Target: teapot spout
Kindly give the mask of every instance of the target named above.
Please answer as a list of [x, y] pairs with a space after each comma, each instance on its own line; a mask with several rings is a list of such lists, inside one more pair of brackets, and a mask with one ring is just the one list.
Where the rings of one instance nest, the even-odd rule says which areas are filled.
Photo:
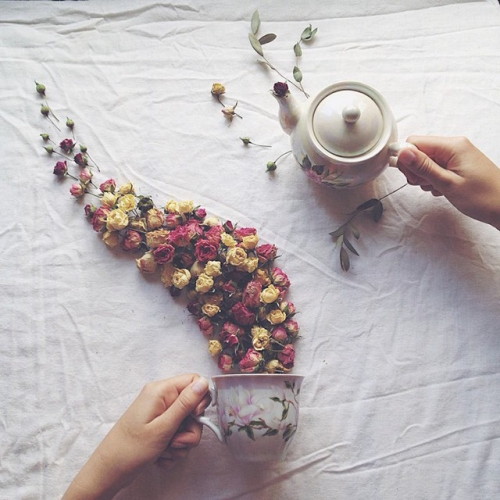
[[281, 127], [286, 134], [290, 135], [295, 128], [299, 120], [301, 112], [300, 105], [295, 98], [290, 92], [286, 92], [285, 94], [280, 96], [273, 92], [274, 97], [277, 99], [279, 106], [279, 119]]

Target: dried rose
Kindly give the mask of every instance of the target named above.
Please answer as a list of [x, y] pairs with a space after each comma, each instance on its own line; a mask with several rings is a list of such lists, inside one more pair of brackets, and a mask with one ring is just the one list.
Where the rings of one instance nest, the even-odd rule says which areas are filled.
[[207, 213], [205, 209], [203, 208], [197, 208], [194, 212], [194, 214], [193, 214], [197, 219], [202, 220], [206, 217]]
[[283, 343], [288, 341], [288, 334], [286, 328], [281, 325], [279, 325], [272, 330], [272, 335], [271, 333], [272, 338], [278, 342], [279, 343]]
[[119, 197], [117, 202], [118, 208], [119, 208], [125, 212], [133, 211], [136, 207], [136, 199], [134, 195], [132, 194], [126, 194]]
[[231, 309], [231, 313], [234, 318], [235, 322], [240, 325], [250, 325], [254, 323], [255, 319], [255, 314], [245, 306], [242, 302], [237, 302]]
[[219, 96], [225, 93], [225, 88], [223, 84], [219, 83], [213, 83], [211, 91], [212, 95], [217, 96]]
[[258, 236], [255, 234], [251, 234], [253, 235], [244, 236], [242, 239], [241, 245], [244, 249], [248, 250], [252, 250], [256, 247], [259, 240]]
[[259, 307], [260, 303], [260, 296], [262, 289], [262, 284], [258, 281], [252, 280], [247, 283], [243, 292], [242, 301], [245, 306], [249, 308], [255, 308]]
[[243, 248], [239, 247], [233, 247], [228, 250], [226, 257], [226, 262], [232, 265], [237, 266], [242, 265], [247, 257], [247, 254]]
[[109, 192], [114, 192], [116, 187], [116, 183], [114, 179], [109, 179], [100, 184], [99, 188], [102, 193]]
[[110, 248], [114, 248], [118, 246], [120, 241], [118, 232], [114, 231], [105, 231], [102, 235], [103, 242]]
[[286, 314], [282, 311], [279, 309], [272, 309], [266, 316], [266, 318], [271, 324], [276, 325], [282, 323], [286, 320]]
[[226, 353], [222, 353], [219, 357], [218, 362], [218, 366], [220, 370], [224, 372], [228, 372], [232, 369], [233, 365], [233, 357]]
[[88, 163], [86, 158], [82, 153], [78, 153], [74, 156], [74, 160], [77, 165], [82, 166], [86, 166]]
[[197, 260], [201, 262], [205, 262], [216, 259], [218, 251], [217, 246], [207, 240], [201, 239], [196, 242], [195, 247], [195, 255]]
[[55, 164], [54, 168], [53, 173], [58, 176], [63, 176], [67, 173], [68, 169], [66, 161], [59, 161]]
[[72, 151], [76, 144], [74, 143], [72, 139], [67, 138], [67, 139], [62, 140], [59, 145], [62, 151], [63, 151], [66, 153], [68, 153]]
[[208, 276], [215, 277], [219, 276], [222, 274], [220, 261], [208, 261], [205, 266], [204, 271], [204, 273], [208, 275]]
[[172, 245], [168, 244], [164, 244], [159, 246], [152, 251], [153, 256], [158, 264], [165, 264], [171, 261], [174, 257], [175, 249]]
[[169, 242], [177, 247], [187, 247], [190, 243], [190, 238], [189, 234], [188, 229], [185, 225], [181, 225], [172, 230], [169, 235]]
[[277, 286], [281, 288], [287, 288], [290, 286], [290, 282], [288, 277], [284, 271], [282, 269], [278, 268], [274, 268], [271, 273], [271, 277], [274, 284]]
[[244, 228], [238, 228], [234, 229], [233, 233], [233, 237], [238, 240], [240, 241], [246, 236], [254, 235], [258, 234], [255, 228], [246, 227]]
[[115, 194], [110, 192], [104, 192], [101, 198], [101, 203], [106, 206], [110, 208], [113, 208], [116, 202], [116, 198], [117, 198]]
[[272, 244], [264, 244], [254, 248], [260, 263], [266, 263], [275, 259], [277, 254], [277, 247]]
[[293, 345], [288, 343], [278, 355], [278, 359], [282, 362], [284, 367], [288, 369], [292, 368], [294, 364], [295, 354], [295, 349]]
[[178, 202], [178, 209], [179, 213], [184, 214], [191, 213], [194, 209], [194, 202], [191, 200], [184, 200]]
[[164, 229], [159, 229], [152, 231], [146, 232], [146, 243], [149, 248], [153, 249], [159, 247], [157, 246], [163, 245], [168, 243], [169, 231]]
[[[168, 263], [161, 266], [160, 279], [165, 287], [167, 288], [172, 286], [172, 278], [174, 273], [176, 269], [174, 265], [172, 263]], [[154, 257], [151, 252], [151, 256], [154, 258]]]
[[185, 269], [176, 269], [173, 274], [172, 277], [172, 283], [176, 289], [182, 289], [188, 285], [190, 281], [191, 277], [189, 270]]
[[273, 85], [273, 90], [274, 94], [278, 97], [282, 97], [286, 96], [289, 92], [289, 90], [288, 86], [286, 82], [278, 82]]
[[134, 188], [132, 183], [129, 182], [119, 187], [121, 188], [118, 189], [119, 194], [121, 195], [134, 194]]
[[260, 299], [262, 302], [266, 304], [270, 304], [274, 302], [279, 298], [280, 292], [274, 285], [270, 285], [264, 289], [261, 293], [260, 295]]
[[73, 197], [78, 198], [82, 197], [85, 193], [85, 187], [80, 183], [76, 184], [76, 183], [71, 186], [70, 191], [70, 192]]
[[109, 208], [101, 206], [95, 212], [93, 216], [91, 221], [93, 228], [96, 232], [100, 232], [105, 228], [106, 224], [107, 218], [111, 210]]
[[92, 179], [92, 174], [90, 170], [86, 168], [82, 169], [79, 176], [79, 180], [85, 185], [89, 183]]
[[172, 214], [170, 213], [166, 215], [165, 220], [165, 226], [170, 229], [173, 229], [177, 227], [182, 222], [182, 218], [181, 216], [177, 214]]
[[289, 370], [285, 369], [283, 365], [279, 360], [275, 359], [274, 359], [270, 361], [265, 365], [265, 369], [267, 373], [282, 373]]
[[163, 226], [165, 218], [164, 213], [160, 210], [156, 208], [152, 208], [147, 211], [146, 215], [146, 219], [147, 225], [149, 230], [157, 229]]
[[214, 316], [220, 312], [220, 307], [217, 305], [207, 303], [203, 305], [201, 309], [203, 313], [210, 317]]
[[291, 334], [292, 338], [297, 336], [299, 332], [299, 326], [297, 322], [293, 319], [289, 319], [285, 321], [283, 325], [290, 336]]
[[213, 334], [214, 330], [214, 326], [212, 322], [209, 317], [205, 316], [204, 316], [200, 318], [199, 318], [197, 322], [200, 329], [203, 333], [205, 335], [209, 336]]
[[225, 233], [222, 233], [221, 236], [221, 240], [224, 245], [231, 248], [231, 247], [235, 247], [237, 243], [235, 239], [229, 234]]
[[210, 340], [208, 344], [208, 348], [209, 352], [212, 356], [216, 356], [220, 354], [222, 351], [222, 344], [217, 340]]
[[214, 284], [214, 281], [212, 277], [204, 273], [202, 273], [197, 277], [195, 288], [197, 292], [202, 294], [207, 292], [211, 290]]
[[239, 367], [242, 373], [253, 373], [258, 372], [264, 360], [264, 359], [261, 353], [253, 349], [248, 349], [244, 356], [239, 363]]
[[129, 251], [138, 249], [141, 246], [143, 241], [141, 233], [134, 230], [127, 230], [124, 238], [122, 241], [122, 246], [124, 249]]
[[106, 226], [107, 230], [114, 230], [118, 231], [127, 227], [129, 220], [127, 214], [120, 209], [115, 209], [110, 212], [107, 217]]

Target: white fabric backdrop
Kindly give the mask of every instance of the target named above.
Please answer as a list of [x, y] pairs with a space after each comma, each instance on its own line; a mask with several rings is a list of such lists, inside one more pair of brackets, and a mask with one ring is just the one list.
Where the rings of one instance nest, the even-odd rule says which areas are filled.
[[[316, 40], [305, 48], [301, 64], [306, 89], [312, 94], [334, 81], [356, 79], [376, 87], [392, 105], [402, 139], [411, 134], [467, 135], [491, 158], [500, 164], [500, 9], [494, 1], [393, 1], [233, 2], [227, 0], [174, 3], [111, 0], [82, 2], [0, 2], [0, 157], [2, 161], [0, 254], [2, 314], [0, 352], [0, 499], [57, 498], [104, 435], [146, 382], [191, 370], [208, 375], [219, 373], [192, 318], [158, 283], [143, 279], [130, 256], [107, 250], [83, 218], [82, 207], [51, 174], [53, 162], [44, 156], [38, 134], [45, 130], [32, 80], [44, 82], [56, 114], [76, 120], [78, 134], [107, 176], [131, 182], [161, 204], [170, 198], [195, 200], [214, 215], [258, 229], [261, 238], [280, 247], [280, 264], [292, 279], [291, 298], [297, 305], [302, 333], [295, 372], [307, 375], [302, 394], [301, 423], [286, 463], [263, 467], [237, 464], [208, 431], [188, 459], [170, 473], [152, 468], [119, 497], [123, 499], [307, 499], [493, 499], [500, 491], [500, 238], [497, 230], [465, 217], [445, 202], [409, 186], [386, 200], [384, 216], [379, 224], [360, 218], [361, 239], [349, 273], [340, 271], [337, 251], [329, 235], [355, 206], [373, 196], [381, 196], [404, 183], [401, 173], [389, 169], [373, 185], [349, 192], [336, 192], [310, 183], [290, 157], [281, 162], [274, 177], [265, 172], [265, 164], [290, 148], [277, 120], [277, 104], [268, 92], [278, 77], [258, 64], [247, 38], [251, 13], [258, 7], [265, 31], [275, 31], [279, 38], [265, 49], [271, 60], [285, 72], [294, 65], [292, 46], [309, 22], [319, 29]], [[228, 125], [209, 91], [216, 80], [227, 85], [227, 103], [236, 100], [243, 119]], [[273, 148], [243, 147], [241, 135]]]

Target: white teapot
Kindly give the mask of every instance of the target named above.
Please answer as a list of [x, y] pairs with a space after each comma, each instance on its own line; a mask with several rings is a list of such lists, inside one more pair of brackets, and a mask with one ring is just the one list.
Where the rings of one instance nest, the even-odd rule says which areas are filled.
[[395, 120], [387, 103], [381, 94], [369, 86], [358, 82], [346, 81], [330, 85], [302, 105], [297, 102], [285, 84], [276, 84], [273, 93], [280, 105], [279, 117], [282, 128], [291, 138], [293, 155], [308, 176], [316, 182], [329, 185], [336, 188], [352, 188], [368, 182], [379, 176], [388, 164], [390, 156], [395, 156], [404, 145], [397, 144], [397, 132]]

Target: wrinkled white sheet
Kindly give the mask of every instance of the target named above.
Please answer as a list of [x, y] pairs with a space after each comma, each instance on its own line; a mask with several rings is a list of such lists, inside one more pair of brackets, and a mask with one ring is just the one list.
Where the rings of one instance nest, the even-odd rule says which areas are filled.
[[[469, 136], [493, 160], [500, 164], [500, 9], [496, 1], [454, 2], [445, 0], [234, 2], [230, 0], [177, 2], [109, 1], [49, 2], [0, 1], [0, 129], [1, 187], [0, 272], [2, 313], [0, 351], [0, 499], [56, 499], [104, 435], [146, 382], [191, 370], [212, 376], [218, 372], [193, 319], [157, 282], [142, 278], [131, 257], [107, 250], [82, 216], [82, 207], [52, 175], [52, 162], [44, 156], [38, 134], [45, 130], [32, 80], [44, 82], [56, 114], [76, 120], [78, 136], [90, 149], [105, 175], [134, 183], [139, 191], [162, 203], [171, 198], [195, 200], [215, 216], [258, 228], [261, 238], [280, 247], [280, 264], [292, 279], [291, 298], [297, 304], [302, 331], [295, 372], [308, 375], [303, 388], [300, 426], [286, 463], [264, 467], [237, 464], [208, 430], [189, 458], [170, 473], [153, 468], [120, 495], [120, 499], [493, 499], [500, 491], [500, 235], [495, 229], [464, 217], [444, 201], [409, 186], [385, 200], [384, 216], [378, 224], [360, 217], [361, 239], [349, 273], [342, 273], [330, 234], [354, 207], [371, 196], [382, 196], [405, 182], [399, 172], [389, 169], [372, 186], [340, 193], [310, 183], [290, 157], [281, 161], [274, 177], [265, 172], [265, 164], [290, 148], [277, 120], [277, 106], [268, 89], [280, 78], [257, 63], [247, 38], [251, 13], [259, 8], [263, 32], [274, 31], [279, 37], [265, 49], [270, 59], [285, 72], [294, 66], [292, 47], [309, 22], [319, 29], [316, 40], [304, 48], [301, 64], [306, 89], [313, 94], [332, 82], [353, 78], [375, 86], [386, 97], [396, 117], [401, 138], [413, 133]], [[216, 80], [226, 84], [228, 104], [234, 99], [243, 118], [227, 124], [209, 90]], [[243, 147], [242, 135], [273, 148]]]

